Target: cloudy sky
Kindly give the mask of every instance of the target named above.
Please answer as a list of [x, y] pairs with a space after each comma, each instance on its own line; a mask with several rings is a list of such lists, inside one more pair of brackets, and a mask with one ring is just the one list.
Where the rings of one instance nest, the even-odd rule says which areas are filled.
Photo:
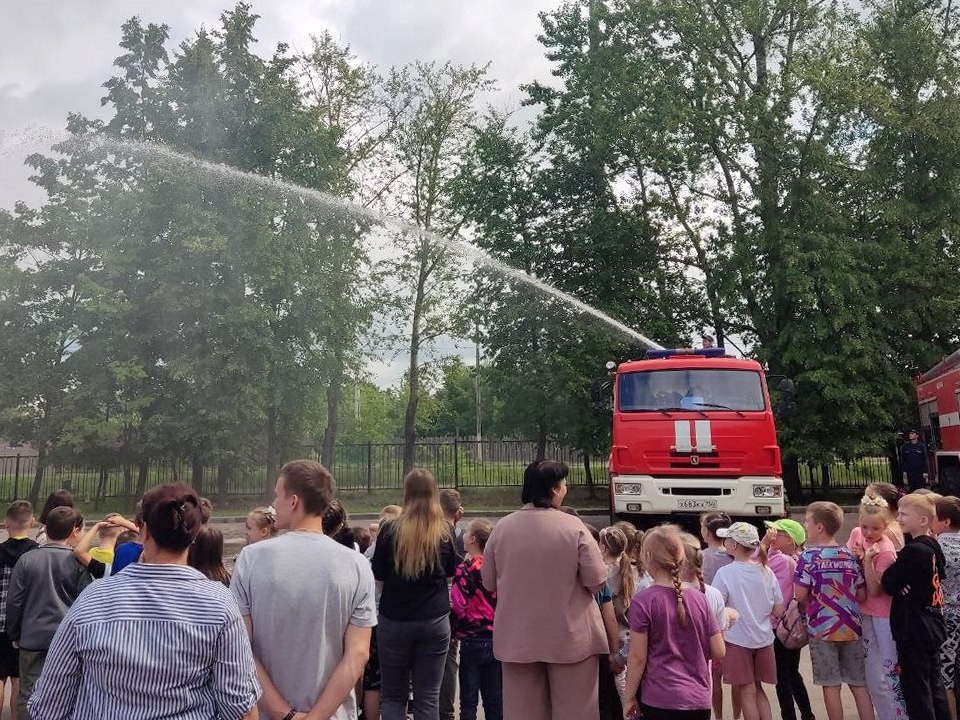
[[[233, 7], [232, 0], [33, 0], [26, 2], [0, 1], [0, 207], [9, 208], [20, 198], [34, 204], [42, 198], [27, 181], [28, 172], [21, 163], [28, 153], [45, 150], [71, 110], [92, 117], [102, 117], [102, 83], [112, 75], [112, 62], [119, 53], [120, 25], [134, 14], [144, 21], [169, 24], [172, 48], [202, 25], [215, 26], [222, 11]], [[501, 89], [490, 101], [503, 108], [515, 108], [521, 100], [520, 83], [549, 78], [549, 65], [536, 38], [540, 29], [537, 13], [560, 5], [558, 0], [261, 0], [252, 5], [261, 18], [257, 26], [258, 50], [266, 56], [280, 40], [300, 49], [309, 47], [309, 36], [327, 30], [347, 44], [360, 59], [385, 67], [404, 64], [418, 59], [482, 64], [491, 61], [491, 72]], [[398, 378], [405, 360], [386, 359], [372, 369], [380, 382], [391, 382]], [[472, 346], [450, 340], [440, 349], [445, 354], [461, 353], [472, 357]]]

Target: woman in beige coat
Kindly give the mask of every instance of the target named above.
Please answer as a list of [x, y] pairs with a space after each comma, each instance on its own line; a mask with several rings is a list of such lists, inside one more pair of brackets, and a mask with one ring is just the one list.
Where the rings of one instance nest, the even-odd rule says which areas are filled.
[[603, 587], [607, 572], [597, 545], [579, 518], [559, 511], [566, 493], [567, 466], [561, 462], [544, 461], [531, 464], [526, 470], [522, 495], [523, 507], [497, 523], [487, 543], [482, 575], [485, 588], [498, 594], [494, 628], [494, 655], [502, 662], [504, 718], [508, 720], [596, 720], [598, 709], [598, 656], [607, 656], [608, 644], [594, 594]]

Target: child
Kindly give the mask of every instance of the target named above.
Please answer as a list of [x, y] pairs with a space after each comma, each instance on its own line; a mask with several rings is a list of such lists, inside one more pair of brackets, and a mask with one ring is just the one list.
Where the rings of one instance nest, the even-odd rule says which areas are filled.
[[940, 649], [947, 637], [943, 611], [943, 593], [941, 585], [945, 570], [945, 559], [939, 544], [930, 534], [936, 511], [933, 502], [925, 495], [911, 494], [900, 499], [897, 518], [906, 538], [906, 543], [894, 562], [882, 575], [882, 587], [892, 598], [890, 618], [892, 634], [896, 643], [899, 660], [902, 687], [908, 714], [916, 720], [932, 718], [949, 720], [949, 701], [941, 678]]
[[208, 525], [203, 525], [195, 540], [189, 549], [188, 558], [188, 565], [197, 570], [209, 579], [219, 582], [229, 588], [231, 578], [223, 563], [224, 540], [221, 531]]
[[7, 677], [11, 685], [10, 705], [10, 716], [15, 719], [19, 688], [19, 650], [12, 642], [6, 631], [6, 604], [13, 567], [22, 555], [38, 547], [38, 543], [28, 537], [34, 522], [32, 505], [25, 501], [17, 501], [10, 504], [6, 510], [5, 527], [9, 536], [0, 546], [0, 710], [2, 710], [2, 699]]
[[843, 510], [832, 502], [816, 502], [808, 505], [804, 525], [809, 547], [800, 554], [795, 577], [795, 597], [807, 618], [814, 683], [822, 688], [828, 720], [844, 720], [840, 686], [846, 682], [853, 694], [860, 720], [874, 720], [873, 708], [866, 683], [860, 611], [858, 601], [866, 598], [865, 583], [857, 558], [848, 548], [837, 543], [834, 537], [843, 524]]
[[451, 626], [452, 638], [460, 640], [459, 680], [460, 684], [460, 720], [475, 720], [480, 696], [483, 700], [484, 716], [487, 720], [501, 720], [503, 715], [502, 706], [502, 678], [500, 662], [493, 656], [492, 633], [497, 597], [483, 587], [481, 576], [484, 548], [494, 526], [488, 521], [480, 519], [471, 522], [463, 535], [464, 550], [470, 555], [456, 570], [451, 591]]
[[848, 541], [848, 547], [861, 560], [866, 580], [867, 598], [859, 604], [862, 617], [867, 686], [878, 716], [879, 720], [895, 720], [906, 716], [906, 708], [901, 689], [896, 647], [890, 628], [891, 597], [883, 592], [881, 581], [883, 574], [896, 560], [896, 551], [894, 543], [887, 533], [892, 518], [885, 499], [879, 495], [864, 497], [861, 501], [858, 527], [854, 528]]
[[136, 540], [129, 542], [116, 545], [113, 565], [111, 569], [111, 574], [115, 575], [121, 571], [129, 564], [138, 562], [143, 551], [142, 534], [144, 525], [143, 518], [142, 504], [139, 501], [136, 506], [136, 510], [133, 524], [137, 529], [138, 535]]
[[245, 537], [247, 545], [276, 537], [278, 532], [276, 512], [272, 506], [256, 508], [248, 514], [245, 524]]
[[705, 596], [695, 589], [682, 587], [681, 578], [684, 551], [678, 530], [670, 526], [660, 526], [646, 533], [642, 554], [644, 564], [654, 581], [654, 585], [635, 596], [630, 606], [629, 619], [632, 635], [627, 674], [627, 699], [624, 705], [624, 717], [636, 717], [638, 710], [638, 690], [642, 699], [643, 720], [673, 720], [681, 716], [687, 720], [709, 720], [711, 700], [709, 661], [724, 657], [724, 642], [715, 618], [708, 607]]
[[701, 515], [700, 524], [701, 537], [707, 546], [704, 552], [704, 566], [703, 571], [706, 584], [712, 585], [717, 571], [722, 567], [731, 563], [733, 559], [724, 549], [723, 541], [717, 534], [717, 530], [728, 528], [733, 523], [727, 513], [719, 512], [711, 512]]
[[617, 521], [613, 526], [623, 531], [627, 539], [627, 553], [632, 563], [636, 568], [639, 576], [643, 576], [644, 572], [640, 556], [644, 532], [638, 529], [631, 523], [627, 521]]
[[936, 517], [934, 530], [945, 559], [945, 569], [942, 579], [942, 586], [944, 598], [944, 617], [946, 633], [946, 639], [941, 649], [941, 672], [945, 688], [949, 691], [947, 695], [952, 719], [957, 717], [956, 697], [954, 693], [957, 668], [956, 657], [960, 649], [960, 498], [947, 496], [937, 500], [935, 504]]
[[[115, 557], [115, 548], [120, 534], [125, 530], [136, 529], [135, 525], [116, 513], [112, 513], [103, 520], [95, 524], [87, 531], [74, 548], [74, 556], [78, 562], [86, 568], [94, 579], [100, 579], [110, 574]], [[99, 547], [91, 549], [92, 540], [98, 535], [100, 539]]]
[[[600, 531], [599, 542], [602, 556], [608, 570], [607, 583], [613, 595], [614, 610], [618, 626], [618, 648], [627, 648], [629, 641], [629, 625], [627, 619], [627, 613], [631, 599], [639, 589], [639, 576], [627, 553], [628, 541], [624, 532], [619, 527], [611, 526]], [[626, 679], [623, 672], [617, 672], [615, 678], [618, 692], [623, 703], [626, 686]]]
[[[768, 555], [768, 565], [779, 583], [785, 606], [793, 601], [793, 586], [799, 548], [806, 542], [806, 535], [802, 525], [790, 518], [767, 522], [768, 531], [760, 543]], [[807, 690], [799, 668], [801, 656], [801, 649], [789, 649], [775, 636], [774, 647], [777, 675], [776, 692], [782, 720], [797, 720], [795, 705], [799, 709], [802, 720], [812, 720], [813, 714]]]
[[736, 522], [726, 528], [717, 528], [716, 535], [723, 539], [725, 551], [733, 557], [733, 562], [717, 570], [713, 585], [722, 593], [726, 606], [738, 611], [739, 620], [726, 634], [727, 651], [723, 665], [723, 679], [725, 683], [740, 689], [743, 720], [770, 720], [772, 716], [770, 704], [762, 684], [776, 684], [776, 668], [773, 648], [774, 636], [771, 616], [779, 617], [783, 611], [782, 593], [776, 578], [766, 566], [766, 550], [761, 547], [757, 528], [745, 522]]

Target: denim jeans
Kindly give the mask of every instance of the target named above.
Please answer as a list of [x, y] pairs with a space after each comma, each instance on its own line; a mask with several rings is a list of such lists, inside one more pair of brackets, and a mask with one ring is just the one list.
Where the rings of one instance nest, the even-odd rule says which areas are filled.
[[503, 715], [502, 704], [502, 674], [500, 662], [494, 657], [492, 638], [470, 637], [460, 640], [460, 665], [459, 670], [460, 692], [460, 720], [476, 720], [479, 697], [482, 697], [485, 720], [502, 720]]
[[381, 720], [405, 720], [408, 695], [412, 677], [413, 695], [413, 713], [415, 720], [439, 720], [439, 696], [450, 639], [449, 615], [429, 620], [394, 621], [381, 615], [377, 629], [379, 658], [381, 669]]

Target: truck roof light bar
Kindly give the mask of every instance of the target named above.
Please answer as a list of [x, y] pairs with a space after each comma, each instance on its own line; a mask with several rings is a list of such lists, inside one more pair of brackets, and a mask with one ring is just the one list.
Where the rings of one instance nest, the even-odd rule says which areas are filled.
[[680, 356], [689, 357], [708, 357], [712, 358], [723, 357], [727, 357], [724, 348], [681, 348], [657, 350], [647, 350], [647, 359], [663, 359]]

